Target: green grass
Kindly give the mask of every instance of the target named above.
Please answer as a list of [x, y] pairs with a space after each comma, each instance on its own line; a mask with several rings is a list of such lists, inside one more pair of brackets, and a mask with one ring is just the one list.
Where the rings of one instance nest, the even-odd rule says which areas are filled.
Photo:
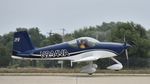
[[[0, 68], [0, 73], [80, 73], [80, 69], [79, 68], [71, 69], [67, 69], [53, 68]], [[105, 73], [103, 74], [108, 73], [110, 73], [121, 74], [119, 73], [124, 74], [150, 74], [150, 69], [133, 69], [135, 70], [131, 69], [126, 69], [125, 71], [125, 69], [118, 71], [106, 70], [102, 69], [104, 70], [97, 69], [96, 73]]]
[[0, 68], [0, 73], [72, 73], [79, 72], [79, 69], [67, 69], [53, 68]]

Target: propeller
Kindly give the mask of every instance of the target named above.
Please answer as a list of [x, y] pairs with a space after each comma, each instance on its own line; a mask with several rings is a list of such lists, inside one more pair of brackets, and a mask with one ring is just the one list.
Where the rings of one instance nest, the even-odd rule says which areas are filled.
[[128, 46], [126, 46], [130, 44], [127, 44], [126, 37], [124, 34], [124, 42], [125, 54], [127, 62], [127, 67], [129, 67], [129, 63], [128, 50], [127, 51]]
[[128, 61], [129, 57], [128, 59], [128, 51], [129, 50], [125, 49], [125, 53], [127, 61]]
[[124, 36], [124, 40], [125, 52], [126, 58], [128, 62], [128, 57], [129, 59], [128, 55], [128, 51], [127, 48], [129, 44], [127, 44], [125, 34]]
[[125, 51], [124, 49], [125, 53], [125, 54], [127, 62], [127, 66], [129, 66], [129, 61], [128, 50], [126, 50], [130, 47], [136, 47], [136, 43], [133, 41], [126, 41], [126, 37], [124, 33], [124, 39], [123, 37], [124, 41], [124, 47]]

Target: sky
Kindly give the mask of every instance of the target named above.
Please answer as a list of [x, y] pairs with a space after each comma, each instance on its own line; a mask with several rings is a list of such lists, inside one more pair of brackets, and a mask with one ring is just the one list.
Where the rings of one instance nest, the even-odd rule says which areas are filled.
[[141, 25], [146, 28], [146, 30], [150, 29], [150, 0], [0, 0], [0, 35], [1, 35], [17, 30], [15, 29], [21, 27], [28, 28], [37, 27], [39, 28], [41, 33], [46, 34], [51, 31], [53, 32], [60, 33], [62, 32], [62, 28], [65, 28], [65, 33], [70, 33], [81, 28], [90, 26], [101, 25], [103, 21], [104, 22], [108, 22], [115, 21], [113, 22], [121, 21], [125, 22], [130, 21], [128, 22], [132, 21], [136, 23]]

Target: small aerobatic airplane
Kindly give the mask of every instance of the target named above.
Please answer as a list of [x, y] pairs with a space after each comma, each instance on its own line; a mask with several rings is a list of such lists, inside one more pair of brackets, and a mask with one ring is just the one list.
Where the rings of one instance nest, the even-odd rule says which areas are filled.
[[[127, 48], [131, 46], [125, 42], [124, 43], [103, 42], [101, 42], [97, 40], [90, 37], [81, 37], [77, 39], [71, 41], [65, 42], [58, 44], [48, 46], [40, 48], [36, 48], [33, 46], [29, 36], [27, 32], [26, 31], [22, 31], [20, 32], [15, 32], [14, 34], [13, 47], [12, 54], [12, 58], [17, 59], [21, 59], [26, 60], [24, 59], [35, 60], [70, 60], [71, 62], [71, 67], [73, 62], [88, 62], [88, 65], [85, 66], [81, 68], [81, 72], [87, 73], [91, 75], [92, 74], [96, 71], [97, 65], [92, 63], [94, 62], [93, 61], [104, 58], [109, 58], [113, 60], [113, 61], [117, 63], [107, 67], [107, 69], [115, 70], [119, 70], [123, 68], [123, 66], [119, 61], [114, 58], [115, 56], [119, 55], [125, 51], [126, 53], [127, 58], [128, 60]], [[123, 40], [125, 41], [125, 39]]]

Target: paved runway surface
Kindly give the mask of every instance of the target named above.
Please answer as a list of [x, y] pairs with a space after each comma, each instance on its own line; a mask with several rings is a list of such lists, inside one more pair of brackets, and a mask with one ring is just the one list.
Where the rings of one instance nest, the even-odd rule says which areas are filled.
[[150, 76], [87, 76], [83, 75], [85, 76], [0, 76], [0, 84], [150, 84]]

